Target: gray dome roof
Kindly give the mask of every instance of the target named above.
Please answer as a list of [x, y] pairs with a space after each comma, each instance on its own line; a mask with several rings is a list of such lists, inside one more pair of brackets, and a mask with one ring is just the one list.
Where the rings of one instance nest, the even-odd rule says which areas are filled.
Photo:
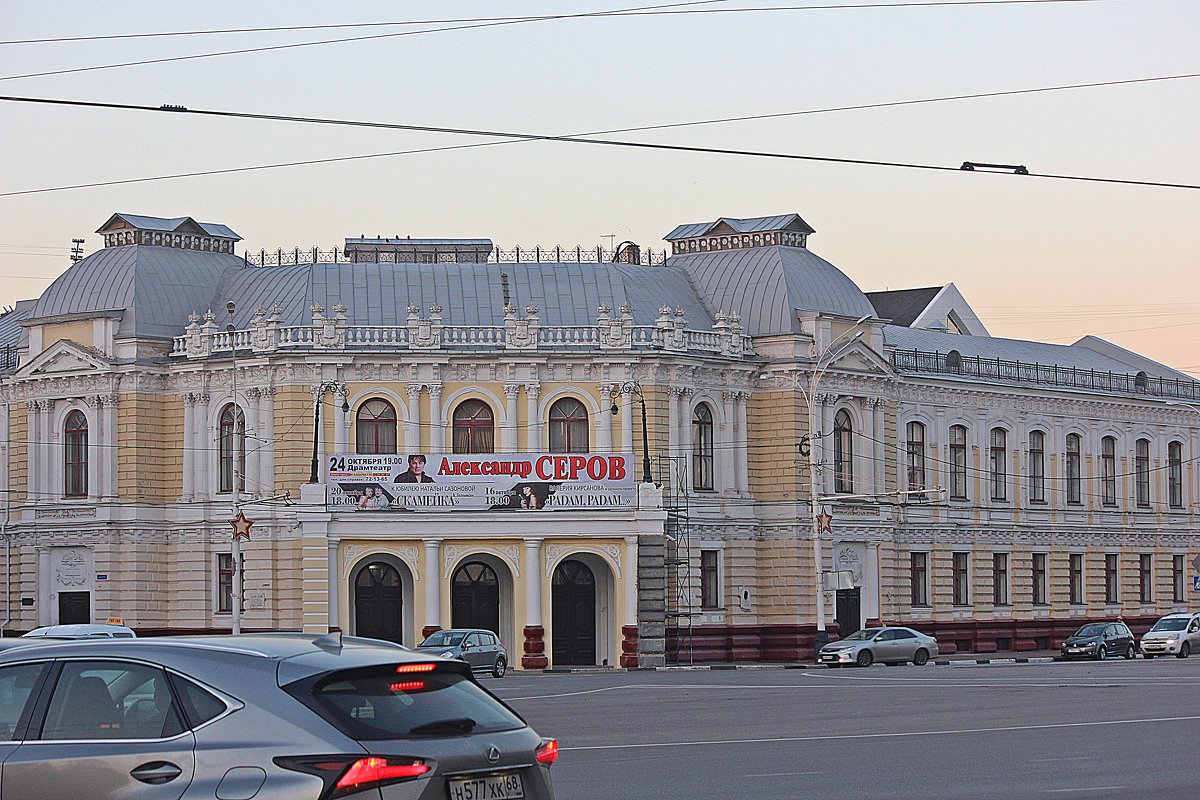
[[39, 298], [29, 317], [38, 318], [110, 312], [121, 317], [117, 337], [151, 337], [168, 338], [181, 335], [190, 312], [207, 310], [212, 306], [217, 288], [225, 275], [246, 269], [242, 259], [233, 255], [144, 245], [103, 248], [73, 265], [54, 281]]
[[674, 256], [668, 260], [668, 265], [680, 268], [688, 273], [700, 294], [708, 300], [710, 310], [739, 314], [746, 334], [755, 336], [796, 332], [798, 328], [795, 309], [834, 314], [850, 317], [875, 316], [874, 309], [866, 296], [852, 280], [834, 266], [805, 248], [784, 246], [767, 246]]
[[441, 305], [443, 322], [448, 325], [503, 325], [506, 282], [509, 302], [522, 311], [528, 305], [537, 305], [541, 325], [590, 325], [596, 322], [597, 306], [604, 304], [616, 309], [628, 302], [637, 324], [652, 325], [662, 304], [683, 308], [689, 328], [708, 329], [714, 321], [682, 269], [603, 263], [484, 263], [404, 264], [370, 263], [314, 264], [239, 270], [228, 275], [213, 306], [220, 324], [226, 299], [237, 303], [235, 326], [246, 328], [255, 308], [279, 305], [285, 324], [305, 324], [311, 319], [313, 303], [320, 303], [327, 311], [340, 302], [347, 307], [347, 322], [352, 325], [404, 325], [407, 319], [406, 306], [416, 303], [425, 315], [430, 304]]

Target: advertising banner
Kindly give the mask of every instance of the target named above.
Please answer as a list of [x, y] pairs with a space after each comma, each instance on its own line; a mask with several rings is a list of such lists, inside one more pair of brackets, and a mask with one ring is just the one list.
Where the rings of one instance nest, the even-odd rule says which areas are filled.
[[539, 511], [632, 508], [636, 500], [632, 454], [398, 454], [386, 455], [330, 454], [325, 457], [325, 482], [332, 487], [329, 499], [330, 509], [370, 511]]

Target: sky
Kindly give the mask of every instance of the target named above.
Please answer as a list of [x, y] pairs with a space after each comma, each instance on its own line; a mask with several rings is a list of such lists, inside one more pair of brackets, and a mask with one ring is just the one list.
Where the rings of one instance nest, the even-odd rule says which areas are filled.
[[[690, 126], [608, 135], [634, 141], [956, 167], [964, 161], [1025, 165], [1034, 175], [928, 170], [545, 142], [524, 142], [62, 191], [4, 194], [94, 182], [476, 144], [491, 140], [470, 136], [0, 102], [0, 306], [36, 296], [69, 265], [70, 239], [83, 237], [85, 253], [101, 247], [94, 231], [114, 212], [191, 217], [232, 226], [249, 250], [336, 245], [353, 236], [488, 237], [502, 247], [606, 244], [611, 236], [655, 248], [677, 223], [796, 212], [817, 230], [808, 246], [869, 291], [956, 283], [993, 335], [1066, 344], [1090, 333], [1200, 376], [1200, 194], [1198, 190], [1038, 178], [1046, 174], [1200, 185], [1200, 77]], [[678, 0], [413, 0], [394, 2], [74, 2], [0, 0], [0, 91], [2, 95], [141, 104], [556, 135], [982, 93], [1200, 73], [1198, 0], [1092, 0], [925, 4], [886, 0], [843, 9], [839, 0], [716, 0], [679, 6]], [[652, 6], [702, 12], [553, 19], [450, 30], [456, 23], [15, 44], [14, 40], [243, 28], [554, 15]], [[408, 35], [32, 77], [30, 73], [401, 31]]]

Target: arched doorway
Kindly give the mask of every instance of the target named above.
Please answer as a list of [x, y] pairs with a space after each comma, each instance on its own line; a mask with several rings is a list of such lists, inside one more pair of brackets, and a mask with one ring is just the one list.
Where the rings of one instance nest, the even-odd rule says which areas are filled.
[[554, 665], [594, 665], [596, 661], [596, 581], [592, 570], [581, 561], [572, 559], [563, 561], [555, 569], [552, 582], [552, 652]]
[[458, 567], [453, 576], [451, 591], [452, 618], [451, 623], [454, 628], [479, 628], [489, 630], [500, 636], [500, 587], [497, 575], [492, 567], [480, 561], [469, 561]]
[[403, 590], [400, 573], [393, 565], [379, 560], [368, 564], [358, 572], [354, 585], [355, 635], [401, 643], [403, 631]]

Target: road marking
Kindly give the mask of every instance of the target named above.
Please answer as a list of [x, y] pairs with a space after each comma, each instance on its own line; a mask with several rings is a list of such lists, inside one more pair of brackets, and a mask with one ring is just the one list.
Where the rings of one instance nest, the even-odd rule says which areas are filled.
[[547, 699], [586, 695], [622, 689], [655, 688], [650, 686], [635, 685], [633, 686], [617, 686], [563, 693], [532, 696], [510, 697], [503, 698], [507, 701]]
[[823, 774], [819, 771], [805, 771], [803, 772], [791, 772], [769, 773], [755, 773], [742, 776], [743, 777], [774, 777], [795, 776], [814, 775]]
[[1042, 763], [1051, 762], [1070, 761], [1093, 760], [1099, 760], [1101, 756], [1078, 756], [1076, 757], [1062, 757], [1056, 758], [1034, 759], [1032, 763]]
[[1108, 790], [1113, 790], [1125, 788], [1124, 786], [1115, 785], [1111, 786], [1080, 787], [1076, 788], [1050, 789], [1040, 790], [1046, 793], [1062, 793], [1085, 792]]
[[881, 733], [843, 734], [715, 740], [698, 740], [673, 742], [639, 743], [561, 747], [560, 750], [577, 751], [691, 747], [720, 745], [800, 742], [898, 738], [997, 733], [1126, 725], [1200, 721], [1200, 715], [1187, 716], [1066, 723], [980, 728], [953, 729], [930, 731], [913, 731]]

